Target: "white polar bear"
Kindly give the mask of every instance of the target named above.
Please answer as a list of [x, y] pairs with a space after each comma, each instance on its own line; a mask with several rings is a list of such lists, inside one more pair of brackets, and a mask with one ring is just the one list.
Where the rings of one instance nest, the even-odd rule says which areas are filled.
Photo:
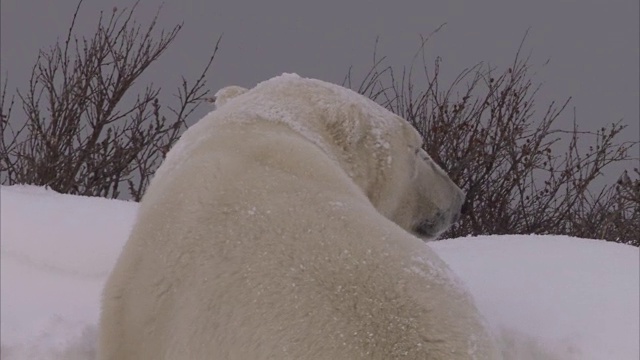
[[438, 256], [416, 236], [435, 237], [457, 219], [465, 195], [421, 149], [421, 137], [406, 121], [358, 94], [337, 85], [286, 74], [264, 82], [249, 90], [232, 88], [217, 93], [225, 101], [183, 134], [157, 173], [141, 203], [136, 224], [104, 290], [99, 339], [99, 360], [223, 359], [254, 360], [263, 359], [499, 359], [492, 340], [470, 298]]

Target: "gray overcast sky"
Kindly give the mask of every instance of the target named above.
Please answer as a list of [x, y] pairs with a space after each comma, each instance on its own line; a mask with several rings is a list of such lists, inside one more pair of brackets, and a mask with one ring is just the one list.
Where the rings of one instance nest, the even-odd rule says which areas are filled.
[[[428, 55], [443, 57], [442, 72], [448, 80], [464, 68], [483, 61], [502, 67], [510, 62], [527, 28], [532, 28], [524, 49], [533, 53], [531, 64], [539, 71], [534, 81], [545, 82], [537, 101], [542, 105], [551, 100], [561, 101], [572, 95], [581, 129], [595, 129], [623, 117], [629, 128], [625, 140], [640, 139], [639, 90], [640, 75], [639, 2], [635, 0], [515, 0], [405, 1], [353, 0], [296, 1], [290, 0], [252, 1], [219, 1], [165, 0], [159, 25], [166, 28], [181, 21], [185, 23], [184, 29], [172, 47], [147, 75], [172, 93], [182, 74], [193, 77], [205, 62], [217, 38], [224, 32], [221, 48], [208, 84], [214, 91], [223, 86], [233, 84], [248, 86], [283, 72], [296, 72], [301, 75], [340, 83], [350, 65], [365, 71], [371, 62], [375, 38], [380, 37], [379, 54], [389, 57], [392, 64], [408, 64], [419, 45], [419, 34], [427, 35], [443, 23], [448, 23], [428, 44]], [[1, 61], [2, 77], [8, 72], [11, 86], [25, 86], [38, 49], [51, 44], [66, 32], [76, 0], [1, 0]], [[100, 11], [131, 6], [132, 0], [85, 0], [77, 29], [78, 34], [90, 35]], [[149, 20], [161, 1], [143, 0], [137, 13], [141, 21]], [[547, 59], [551, 60], [547, 66], [542, 66]]]

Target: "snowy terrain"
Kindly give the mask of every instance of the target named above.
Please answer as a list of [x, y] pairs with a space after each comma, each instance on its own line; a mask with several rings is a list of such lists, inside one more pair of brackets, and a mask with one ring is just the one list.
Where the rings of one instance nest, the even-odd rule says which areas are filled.
[[[640, 261], [638, 248], [599, 241], [555, 236], [491, 236], [448, 240], [430, 244], [463, 280], [475, 297], [479, 308], [495, 331], [511, 359], [522, 359], [535, 348], [541, 358], [570, 359], [633, 360], [640, 358]], [[135, 216], [136, 203], [63, 195], [37, 187], [14, 186], [0, 188], [1, 283], [1, 359], [91, 359], [94, 351], [101, 287], [126, 238]]]

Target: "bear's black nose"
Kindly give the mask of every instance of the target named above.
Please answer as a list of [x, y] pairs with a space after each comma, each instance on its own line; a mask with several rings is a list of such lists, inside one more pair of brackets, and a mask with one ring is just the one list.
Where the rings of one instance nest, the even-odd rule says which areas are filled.
[[452, 224], [456, 223], [459, 219], [461, 214], [461, 212], [455, 212], [453, 215], [451, 222]]

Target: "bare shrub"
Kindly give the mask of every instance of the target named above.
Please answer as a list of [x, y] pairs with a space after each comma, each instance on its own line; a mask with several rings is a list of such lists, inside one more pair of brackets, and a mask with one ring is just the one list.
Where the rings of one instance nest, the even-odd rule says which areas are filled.
[[[418, 56], [422, 55], [423, 80], [416, 82], [413, 66], [398, 71], [384, 64], [384, 58], [374, 57], [373, 66], [358, 86], [352, 85], [351, 70], [345, 79], [345, 84], [376, 101], [411, 122], [423, 135], [425, 149], [467, 193], [464, 217], [446, 233], [444, 237], [491, 234], [559, 234], [602, 239], [640, 245], [640, 216], [639, 179], [632, 180], [626, 175], [626, 180], [605, 188], [594, 195], [595, 181], [614, 163], [635, 160], [629, 152], [638, 142], [617, 142], [617, 137], [625, 126], [617, 122], [593, 132], [580, 130], [575, 121], [572, 129], [565, 130], [554, 127], [570, 101], [548, 104], [543, 113], [536, 113], [535, 97], [541, 86], [532, 84], [529, 58], [521, 58], [521, 45], [511, 66], [502, 72], [482, 64], [465, 70], [447, 87], [439, 83], [440, 58], [430, 70], [424, 55], [425, 38]], [[592, 144], [585, 152], [580, 145], [584, 140]]]
[[53, 47], [41, 51], [33, 68], [27, 91], [18, 93], [18, 101], [26, 118], [22, 126], [12, 125], [10, 119], [16, 98], [7, 99], [6, 78], [0, 94], [0, 133], [0, 168], [3, 184], [29, 184], [45, 186], [62, 193], [107, 197], [120, 197], [140, 199], [153, 173], [186, 126], [185, 120], [206, 96], [205, 79], [218, 48], [218, 43], [196, 82], [188, 83], [184, 78], [176, 96], [178, 104], [165, 110], [159, 100], [160, 89], [151, 84], [135, 95], [132, 89], [139, 78], [165, 51], [175, 39], [181, 29], [181, 23], [168, 31], [155, 31], [160, 8], [148, 26], [144, 27], [133, 19], [138, 2], [129, 9], [118, 11], [115, 7], [108, 17], [101, 13], [95, 33], [89, 38], [74, 36], [74, 28], [82, 0], [76, 8], [64, 42], [58, 41]]
[[640, 246], [640, 199], [640, 173], [637, 167], [633, 169], [635, 179], [633, 181], [626, 170], [615, 184], [606, 188], [595, 194], [587, 193], [583, 202], [576, 205], [575, 218], [570, 224], [570, 231], [576, 236], [590, 238], [592, 237], [626, 243], [635, 246]]
[[[618, 142], [617, 137], [624, 128], [620, 121], [595, 131], [585, 131], [578, 128], [575, 119], [573, 129], [561, 129], [555, 125], [570, 101], [548, 104], [540, 114], [534, 100], [541, 86], [533, 84], [529, 58], [522, 58], [520, 47], [511, 66], [501, 72], [482, 64], [465, 70], [447, 87], [439, 83], [440, 59], [430, 69], [424, 55], [425, 39], [421, 47], [423, 80], [415, 80], [413, 65], [397, 72], [374, 53], [373, 65], [358, 87], [353, 86], [350, 72], [345, 79], [346, 84], [408, 120], [423, 134], [427, 151], [467, 193], [466, 214], [444, 237], [489, 234], [562, 234], [603, 239], [640, 245], [640, 175], [635, 168], [631, 178], [626, 171], [616, 183], [598, 190], [595, 181], [614, 163], [636, 160], [629, 153], [639, 142]], [[191, 85], [184, 79], [178, 91], [178, 107], [168, 107], [170, 115], [166, 116], [159, 100], [159, 89], [150, 85], [129, 105], [133, 85], [143, 72], [162, 55], [180, 31], [181, 25], [153, 37], [158, 13], [146, 29], [133, 20], [135, 5], [129, 10], [115, 11], [107, 18], [101, 17], [93, 37], [79, 39], [72, 34], [81, 4], [80, 0], [65, 40], [40, 54], [34, 67], [27, 92], [18, 94], [18, 101], [27, 119], [21, 127], [11, 123], [16, 97], [7, 98], [6, 78], [0, 89], [0, 175], [3, 184], [21, 183], [47, 186], [61, 193], [140, 199], [153, 173], [185, 127], [185, 120], [206, 97], [205, 78], [218, 48], [217, 44], [199, 78]], [[580, 145], [584, 140], [592, 144], [587, 151]]]

